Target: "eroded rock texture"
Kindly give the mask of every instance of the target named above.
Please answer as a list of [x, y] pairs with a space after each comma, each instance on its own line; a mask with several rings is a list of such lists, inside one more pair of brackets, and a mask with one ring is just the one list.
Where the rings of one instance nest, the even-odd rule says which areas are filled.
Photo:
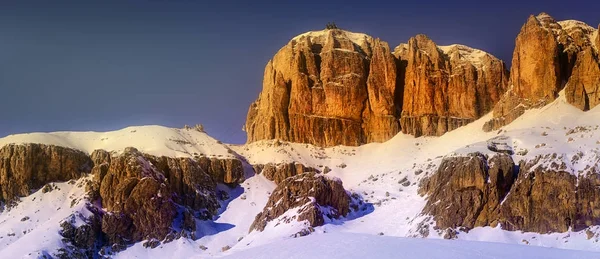
[[439, 47], [425, 35], [417, 35], [409, 40], [408, 44], [402, 44], [395, 49], [394, 54], [402, 64], [406, 64], [404, 75], [404, 89], [401, 120], [402, 132], [416, 136], [426, 135], [438, 136], [474, 121], [491, 110], [507, 87], [508, 73], [503, 62], [493, 56], [481, 51], [461, 45], [455, 45]]
[[254, 171], [258, 174], [262, 174], [266, 178], [273, 181], [277, 184], [281, 183], [285, 179], [301, 174], [310, 172], [314, 172], [318, 173], [320, 171], [314, 168], [305, 166], [302, 164], [293, 162], [295, 163], [280, 163], [278, 164], [270, 163], [263, 165], [254, 165]]
[[306, 33], [293, 39], [277, 53], [266, 66], [263, 83], [263, 89], [257, 101], [251, 105], [245, 127], [249, 142], [265, 139], [279, 139], [288, 141], [314, 144], [320, 146], [349, 145], [354, 146], [373, 141], [385, 141], [399, 132], [396, 83], [396, 64], [387, 43], [366, 35], [336, 29]]
[[435, 175], [423, 181], [419, 193], [428, 195], [428, 201], [423, 212], [433, 216], [438, 228], [464, 228], [469, 229], [482, 226], [496, 227], [499, 223], [503, 229], [542, 233], [574, 231], [578, 231], [600, 223], [600, 179], [594, 167], [588, 167], [588, 172], [583, 172], [577, 176], [569, 171], [565, 163], [555, 154], [539, 156], [529, 162], [522, 161], [517, 168], [509, 155], [498, 154], [488, 159], [482, 155], [477, 153], [469, 156], [445, 158]]
[[346, 145], [354, 146], [372, 142], [384, 142], [400, 131], [418, 136], [423, 135], [439, 135], [473, 121], [492, 109], [506, 89], [507, 81], [507, 72], [502, 61], [482, 51], [459, 45], [439, 47], [424, 35], [419, 35], [411, 39], [408, 44], [401, 44], [392, 54], [387, 43], [366, 35], [335, 29], [303, 34], [295, 38], [282, 48], [266, 66], [263, 83], [263, 89], [258, 99], [250, 107], [245, 128], [250, 142], [266, 139], [277, 139], [323, 146]]
[[[102, 177], [97, 177], [102, 207], [110, 212], [103, 216], [102, 227], [103, 232], [107, 234], [109, 240], [116, 242], [121, 239], [134, 242], [149, 238], [154, 238], [161, 240], [173, 230], [172, 226], [178, 214], [177, 207], [181, 206], [187, 212], [201, 218], [209, 218], [216, 214], [219, 205], [216, 195], [216, 182], [201, 167], [198, 163], [189, 158], [179, 158], [157, 157], [145, 155], [133, 148], [128, 148], [121, 155], [113, 156], [106, 174]], [[106, 165], [102, 164], [96, 167]]]
[[559, 92], [564, 88], [567, 101], [580, 109], [585, 110], [591, 109], [600, 102], [596, 92], [599, 86], [599, 71], [598, 49], [593, 35], [597, 34], [597, 30], [582, 22], [570, 20], [558, 22], [547, 14], [542, 13], [537, 16], [530, 16], [517, 37], [512, 62], [510, 84], [509, 89], [494, 109], [494, 118], [483, 126], [486, 131], [497, 129], [513, 121], [528, 109], [543, 106], [551, 102], [557, 98]]
[[58, 146], [37, 144], [25, 144], [21, 145], [11, 144], [0, 148], [0, 201], [10, 201], [17, 197], [21, 197], [29, 195], [32, 191], [40, 188], [49, 182], [62, 181], [67, 181], [72, 179], [76, 179], [89, 172], [92, 166], [92, 161], [85, 153], [75, 150]]
[[420, 193], [429, 195], [428, 201], [423, 211], [424, 213], [434, 215], [437, 226], [444, 228], [454, 228], [461, 227], [472, 228], [478, 226], [484, 226], [492, 224], [495, 216], [498, 212], [500, 203], [508, 192], [516, 177], [515, 166], [510, 156], [505, 154], [499, 154], [491, 158], [488, 166], [487, 158], [478, 152], [469, 156], [446, 158], [442, 161], [436, 174], [423, 182], [420, 189]]
[[[337, 179], [331, 179], [324, 176], [313, 173], [307, 173], [287, 178], [278, 185], [271, 195], [263, 211], [257, 215], [253, 223], [250, 228], [250, 231], [256, 230], [263, 231], [269, 222], [275, 220], [282, 222], [288, 222], [293, 220], [302, 221], [307, 220], [311, 227], [323, 225], [325, 221], [325, 217], [332, 219], [347, 215], [350, 210], [350, 203], [351, 199], [343, 187], [341, 180]], [[286, 212], [293, 209], [297, 209], [298, 213], [290, 217], [279, 218]]]

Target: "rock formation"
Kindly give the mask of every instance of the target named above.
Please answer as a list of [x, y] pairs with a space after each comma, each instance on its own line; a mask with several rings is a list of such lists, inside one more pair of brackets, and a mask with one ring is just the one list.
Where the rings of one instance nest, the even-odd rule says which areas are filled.
[[265, 139], [279, 139], [287, 141], [315, 144], [321, 146], [350, 145], [354, 146], [373, 141], [385, 141], [393, 136], [399, 131], [396, 83], [396, 65], [387, 43], [363, 34], [354, 33], [336, 29], [305, 33], [294, 38], [269, 61], [265, 69], [262, 91], [257, 101], [251, 105], [245, 127], [249, 142]]
[[173, 222], [177, 216], [177, 206], [182, 206], [186, 211], [200, 218], [209, 218], [215, 215], [219, 206], [216, 195], [216, 183], [192, 158], [179, 158], [157, 157], [145, 155], [133, 148], [128, 148], [120, 155], [112, 157], [107, 173], [102, 177], [98, 177], [99, 184], [93, 186], [99, 186], [99, 195], [103, 208], [109, 212], [102, 219], [102, 230], [112, 242], [116, 242], [120, 239], [131, 241], [138, 241], [149, 238], [154, 238], [161, 240], [172, 231]]
[[254, 171], [258, 174], [262, 174], [266, 178], [278, 184], [288, 178], [301, 174], [310, 172], [314, 172], [318, 173], [320, 171], [311, 167], [307, 167], [299, 163], [281, 163], [277, 164], [270, 163], [263, 165], [254, 165]]
[[517, 170], [509, 155], [498, 154], [488, 159], [477, 152], [469, 156], [445, 158], [436, 173], [422, 182], [419, 192], [423, 195], [430, 195], [422, 213], [432, 215], [438, 228], [464, 228], [469, 229], [482, 226], [496, 227], [499, 223], [503, 229], [514, 231], [518, 230], [538, 233], [565, 232], [570, 229], [578, 231], [600, 223], [600, 191], [597, 187], [600, 183], [596, 167], [588, 167], [587, 172], [582, 172], [577, 176], [568, 171], [568, 167], [557, 154], [547, 154], [528, 161], [522, 161]]
[[[263, 211], [257, 215], [250, 228], [250, 231], [257, 230], [262, 232], [270, 221], [277, 220], [284, 222], [289, 222], [292, 220], [302, 221], [306, 220], [311, 227], [323, 225], [325, 221], [325, 217], [332, 219], [347, 215], [350, 210], [350, 203], [351, 199], [343, 187], [341, 180], [337, 179], [331, 179], [324, 176], [313, 173], [307, 173], [287, 178], [278, 185], [271, 195]], [[297, 209], [298, 213], [290, 218], [280, 218], [285, 212], [292, 209]]]
[[495, 223], [494, 218], [498, 213], [500, 204], [510, 189], [515, 179], [515, 166], [510, 156], [505, 154], [499, 154], [491, 158], [489, 164], [486, 157], [479, 153], [475, 153], [468, 156], [445, 158], [440, 165], [438, 171], [434, 175], [422, 182], [419, 192], [423, 194], [429, 194], [428, 201], [423, 211], [426, 214], [434, 215], [437, 226], [441, 228], [453, 228], [462, 227], [471, 228], [479, 226], [485, 226]]
[[401, 127], [404, 133], [419, 136], [423, 135], [438, 136], [467, 124], [484, 115], [491, 110], [507, 87], [508, 73], [503, 62], [493, 56], [482, 51], [470, 48], [462, 45], [438, 46], [425, 35], [417, 35], [409, 40], [408, 44], [401, 44], [395, 49], [394, 54], [402, 64], [406, 64], [404, 75], [404, 98], [402, 106]]
[[200, 166], [202, 170], [206, 172], [212, 177], [214, 181], [232, 185], [239, 184], [245, 180], [243, 164], [241, 160], [237, 159], [226, 159], [210, 158], [203, 156], [201, 156], [194, 159]]
[[0, 201], [10, 201], [17, 197], [21, 197], [29, 195], [32, 191], [40, 188], [49, 182], [62, 181], [67, 181], [72, 179], [76, 179], [89, 172], [92, 166], [92, 161], [85, 153], [75, 150], [58, 146], [37, 144], [27, 144], [21, 145], [11, 144], [0, 148]]
[[507, 72], [502, 61], [482, 51], [459, 45], [439, 47], [424, 35], [419, 35], [411, 39], [408, 44], [401, 44], [392, 55], [387, 43], [363, 34], [353, 33], [337, 29], [306, 33], [296, 37], [280, 50], [266, 66], [263, 82], [263, 89], [258, 99], [249, 109], [245, 127], [249, 142], [267, 139], [276, 139], [324, 146], [347, 145], [354, 146], [372, 142], [384, 142], [400, 131], [418, 136], [423, 135], [439, 135], [471, 122], [491, 110], [505, 90], [507, 83]]
[[591, 109], [600, 102], [596, 89], [599, 87], [600, 63], [598, 59], [598, 48], [593, 35], [597, 34], [597, 30], [582, 22], [570, 20], [558, 22], [544, 12], [536, 16], [530, 16], [517, 37], [513, 56], [509, 89], [494, 108], [494, 118], [483, 126], [485, 131], [497, 129], [513, 121], [528, 109], [543, 106], [551, 102], [557, 98], [559, 92], [564, 88], [567, 101], [580, 109], [585, 110]]

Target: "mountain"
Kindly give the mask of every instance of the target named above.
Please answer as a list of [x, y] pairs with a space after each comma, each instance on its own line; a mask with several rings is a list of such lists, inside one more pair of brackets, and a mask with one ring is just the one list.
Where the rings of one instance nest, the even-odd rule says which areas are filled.
[[517, 37], [513, 54], [510, 83], [509, 89], [494, 109], [494, 118], [484, 126], [484, 130], [495, 130], [509, 123], [522, 114], [526, 109], [544, 106], [558, 97], [558, 93], [564, 88], [568, 102], [581, 109], [588, 110], [596, 106], [600, 100], [596, 93], [600, 85], [600, 61], [598, 57], [598, 30], [580, 21], [570, 20], [558, 22], [546, 13], [542, 13], [536, 16], [530, 16]]
[[296, 37], [280, 50], [266, 66], [262, 92], [257, 101], [250, 106], [245, 127], [250, 142], [266, 139], [277, 139], [326, 147], [338, 145], [355, 146], [368, 143], [387, 141], [402, 130], [405, 134], [438, 136], [472, 121], [489, 112], [505, 91], [508, 75], [503, 62], [488, 53], [461, 45], [438, 46], [423, 34], [411, 38], [408, 44], [400, 44], [392, 54], [387, 43], [364, 34], [359, 34], [337, 29], [305, 33]]
[[18, 134], [0, 138], [0, 256], [10, 258], [197, 258], [360, 257], [364, 255], [393, 259], [400, 254], [408, 258], [478, 258], [482, 255], [515, 258], [599, 258], [600, 220], [600, 108], [596, 103], [599, 31], [579, 21], [556, 21], [546, 14], [529, 17], [518, 36], [510, 75], [502, 61], [483, 51], [462, 45], [439, 46], [425, 35], [418, 35], [390, 50], [387, 43], [364, 34], [334, 28], [301, 34], [284, 46], [266, 66], [262, 92], [249, 109], [246, 127], [249, 142], [243, 145], [225, 144], [209, 136], [200, 125], [178, 129], [156, 126], [138, 126], [110, 132], [67, 132]]

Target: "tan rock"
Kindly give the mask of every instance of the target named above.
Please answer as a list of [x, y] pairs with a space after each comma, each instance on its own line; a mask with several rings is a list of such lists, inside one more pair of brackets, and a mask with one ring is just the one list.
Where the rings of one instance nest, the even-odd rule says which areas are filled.
[[394, 55], [406, 64], [404, 79], [404, 88], [401, 124], [402, 132], [416, 136], [427, 135], [438, 136], [471, 122], [490, 111], [507, 88], [508, 75], [503, 62], [485, 52], [460, 45], [443, 46], [439, 47], [425, 35], [417, 35], [409, 40], [408, 44], [402, 44], [395, 49]]
[[271, 163], [263, 165], [254, 165], [254, 169], [257, 174], [262, 174], [266, 178], [278, 184], [290, 177], [305, 173], [312, 172], [319, 172], [319, 170], [311, 167], [307, 167], [299, 163], [281, 163], [277, 164]]
[[488, 131], [497, 129], [513, 121], [528, 109], [543, 106], [556, 99], [560, 90], [566, 85], [565, 93], [568, 101], [580, 109], [585, 110], [593, 108], [598, 102], [595, 90], [597, 86], [598, 71], [597, 46], [593, 48], [594, 42], [594, 35], [598, 32], [594, 28], [580, 21], [570, 20], [558, 22], [547, 14], [542, 13], [537, 16], [530, 16], [517, 37], [513, 58], [511, 71], [510, 88], [494, 109], [494, 118], [484, 125], [484, 130]]
[[495, 220], [500, 204], [508, 192], [514, 180], [514, 163], [508, 154], [498, 154], [491, 158], [488, 164], [486, 157], [478, 152], [469, 156], [445, 158], [440, 165], [437, 173], [423, 181], [418, 192], [422, 195], [429, 195], [427, 203], [422, 212], [433, 215], [437, 226], [441, 228], [453, 228], [464, 227], [469, 229], [479, 226], [486, 226], [492, 224]]
[[600, 62], [597, 55], [592, 47], [587, 47], [578, 53], [575, 65], [572, 70], [571, 76], [565, 88], [565, 93], [567, 101], [582, 110], [586, 111], [594, 107], [600, 103]]
[[396, 98], [396, 66], [387, 43], [366, 35], [335, 29], [303, 34], [293, 39], [277, 53], [266, 66], [263, 83], [263, 89], [257, 101], [250, 106], [245, 127], [248, 135], [248, 142], [266, 139], [279, 139], [288, 141], [315, 144], [321, 146], [348, 145], [354, 146], [373, 141], [385, 141], [393, 136], [399, 131]]
[[92, 163], [88, 156], [84, 152], [58, 146], [37, 144], [10, 144], [0, 148], [0, 200], [5, 201], [10, 201], [16, 198], [29, 195], [31, 191], [40, 188], [46, 184], [52, 182], [62, 182], [78, 178], [91, 171]]
[[[312, 228], [324, 224], [324, 216], [332, 219], [347, 215], [349, 211], [350, 199], [343, 186], [341, 181], [330, 179], [324, 176], [313, 173], [306, 173], [291, 177], [286, 179], [280, 183], [271, 195], [263, 211], [257, 215], [249, 230], [251, 231], [256, 230], [260, 231], [264, 230], [268, 222], [278, 220], [283, 223], [293, 220], [302, 221], [306, 220]], [[280, 218], [286, 211], [297, 208], [298, 214], [290, 218]], [[326, 210], [321, 210], [322, 207], [330, 207]]]
[[600, 191], [597, 187], [600, 181], [595, 167], [591, 167], [577, 176], [566, 171], [567, 167], [556, 154], [549, 154], [537, 157], [529, 161], [522, 161], [519, 166], [519, 173], [515, 174], [515, 167], [510, 156], [503, 154], [496, 155], [488, 160], [479, 153], [470, 156], [445, 158], [434, 175], [423, 180], [418, 193], [428, 195], [428, 201], [422, 212], [433, 216], [438, 228], [458, 228], [463, 227], [469, 229], [482, 226], [500, 226], [505, 230], [544, 233], [557, 232], [578, 231], [600, 223]]

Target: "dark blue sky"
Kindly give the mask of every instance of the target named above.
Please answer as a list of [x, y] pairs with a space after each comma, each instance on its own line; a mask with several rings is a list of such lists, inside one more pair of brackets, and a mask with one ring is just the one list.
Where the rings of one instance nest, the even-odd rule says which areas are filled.
[[305, 31], [322, 29], [328, 21], [334, 21], [344, 29], [366, 33], [387, 41], [392, 48], [419, 33], [425, 33], [440, 45], [459, 43], [486, 50], [509, 63], [514, 45], [514, 39], [528, 15], [546, 11], [558, 20], [577, 19], [596, 27], [600, 21], [600, 1], [473, 1], [456, 2], [431, 0], [427, 1], [303, 1], [96, 1], [0, 1], [0, 136], [22, 132], [72, 130], [113, 130], [132, 125], [158, 124], [174, 127], [203, 123], [209, 134], [226, 142], [241, 143], [246, 140], [242, 130], [248, 106], [259, 94], [265, 64], [290, 38]]

